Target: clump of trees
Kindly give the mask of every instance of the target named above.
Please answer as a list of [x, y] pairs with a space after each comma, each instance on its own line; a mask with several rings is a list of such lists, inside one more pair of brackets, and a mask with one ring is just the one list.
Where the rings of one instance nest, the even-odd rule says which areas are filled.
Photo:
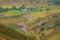
[[[32, 8], [32, 7], [27, 8], [26, 5], [22, 4], [24, 5], [22, 5], [18, 8], [15, 6], [10, 7], [12, 8], [6, 8], [0, 7], [0, 13], [3, 12], [5, 12], [10, 10], [14, 10], [25, 11], [23, 12], [27, 11], [28, 12], [37, 11], [37, 9], [36, 8]], [[38, 9], [38, 11], [39, 11], [39, 10]]]
[[33, 29], [35, 33], [37, 30], [40, 26], [36, 25]]
[[9, 8], [5, 8], [5, 9], [2, 7], [0, 7], [0, 13], [5, 12], [9, 10]]
[[1, 6], [0, 8], [0, 13], [3, 12], [4, 12], [4, 10]]
[[48, 3], [54, 2], [55, 4], [56, 5], [60, 5], [60, 0], [47, 0]]
[[46, 28], [42, 27], [41, 26], [40, 31], [44, 31], [45, 29]]
[[34, 0], [29, 0], [30, 3], [34, 2], [32, 1]]
[[46, 25], [48, 23], [46, 22], [42, 22], [41, 25], [42, 26]]
[[17, 10], [17, 7], [15, 6], [11, 6], [13, 7], [9, 10]]
[[54, 0], [55, 4], [56, 5], [60, 5], [60, 0]]

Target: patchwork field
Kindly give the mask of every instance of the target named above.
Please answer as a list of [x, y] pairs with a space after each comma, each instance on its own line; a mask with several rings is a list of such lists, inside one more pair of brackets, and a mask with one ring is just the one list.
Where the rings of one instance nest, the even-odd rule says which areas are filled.
[[[11, 28], [11, 31], [12, 31], [12, 29], [18, 32], [19, 32], [27, 36], [29, 36], [31, 38], [35, 40], [36, 39], [36, 40], [45, 40], [44, 38], [47, 38], [47, 40], [59, 40], [59, 38], [60, 36], [59, 35], [60, 35], [60, 33], [51, 37], [51, 39], [50, 37], [49, 34], [52, 34], [53, 33], [55, 34], [54, 32], [57, 32], [57, 31], [55, 31], [56, 28], [60, 27], [60, 6], [47, 6], [47, 7], [41, 7], [42, 8], [30, 7], [28, 6], [24, 9], [24, 8], [22, 8], [23, 10], [20, 10], [19, 7], [17, 6], [18, 9], [16, 10], [16, 9], [11, 9], [11, 6], [9, 6], [7, 7], [7, 6], [3, 6], [3, 7], [5, 9], [5, 8], [9, 8], [9, 10], [8, 11], [4, 11], [0, 13], [0, 23], [1, 23], [7, 26], [6, 28], [8, 27]], [[21, 37], [17, 35], [17, 37], [19, 38], [18, 40], [21, 39], [19, 37]], [[8, 33], [10, 33], [10, 30], [8, 30]], [[0, 31], [2, 32], [1, 30], [3, 29], [0, 29]], [[47, 38], [49, 36], [49, 38]], [[11, 36], [11, 35], [8, 35]], [[12, 37], [14, 38], [13, 36]], [[14, 34], [14, 33], [12, 32]], [[29, 8], [30, 8], [30, 9]], [[1, 9], [0, 9], [1, 10]], [[29, 9], [29, 10], [28, 10]], [[0, 27], [1, 28], [1, 27]], [[4, 27], [3, 27], [4, 28]], [[5, 30], [5, 29], [4, 29]], [[5, 32], [5, 31], [4, 32]], [[59, 31], [60, 32], [60, 31]], [[18, 34], [18, 33], [17, 34]], [[7, 34], [6, 34], [7, 35]], [[16, 34], [15, 34], [16, 35]], [[56, 38], [56, 39], [55, 39]]]

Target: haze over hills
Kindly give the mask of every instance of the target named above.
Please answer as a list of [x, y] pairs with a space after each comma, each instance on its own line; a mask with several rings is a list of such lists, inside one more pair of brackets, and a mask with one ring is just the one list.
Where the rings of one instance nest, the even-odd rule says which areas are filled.
[[0, 0], [0, 6], [20, 6], [24, 4], [24, 5], [31, 6], [41, 6], [54, 5], [60, 5], [60, 0]]
[[37, 6], [38, 7], [43, 6], [47, 6], [56, 5], [60, 5], [60, 0], [0, 0], [0, 6], [20, 6], [24, 4], [24, 5], [31, 6]]
[[28, 5], [32, 6], [30, 5], [35, 6], [44, 5], [44, 6], [48, 5], [47, 0], [0, 0], [0, 6], [4, 6], [2, 5], [8, 6], [15, 5], [13, 6], [18, 6], [23, 4]]

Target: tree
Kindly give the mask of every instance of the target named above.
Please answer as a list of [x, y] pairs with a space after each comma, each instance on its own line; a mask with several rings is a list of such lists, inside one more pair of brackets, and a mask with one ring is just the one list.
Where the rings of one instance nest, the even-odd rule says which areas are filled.
[[13, 0], [17, 3], [21, 0]]
[[46, 36], [43, 32], [41, 35], [41, 36], [40, 40], [44, 40]]
[[54, 1], [55, 0], [47, 0], [48, 3], [50, 3]]
[[12, 6], [11, 10], [17, 10], [16, 6]]
[[36, 31], [39, 27], [37, 24], [33, 29], [35, 31], [36, 33]]
[[47, 30], [51, 29], [51, 27], [49, 26], [47, 26]]
[[44, 31], [45, 29], [46, 28], [42, 27], [41, 26], [40, 31]]
[[26, 5], [24, 4], [20, 7], [23, 9], [27, 8], [26, 7]]
[[57, 18], [59, 16], [57, 15], [53, 15], [52, 18]]
[[48, 23], [46, 22], [42, 22], [41, 25], [42, 26], [46, 25]]
[[9, 10], [9, 8], [5, 8], [4, 10], [5, 12]]
[[60, 0], [54, 0], [55, 4], [56, 5], [60, 5]]
[[40, 3], [40, 0], [33, 0], [37, 3]]
[[22, 8], [20, 6], [18, 10], [20, 10], [20, 12]]
[[0, 13], [3, 12], [4, 12], [4, 10], [1, 6], [0, 8]]
[[34, 0], [29, 0], [30, 3], [34, 2], [32, 1]]
[[54, 22], [54, 26], [53, 27], [55, 31], [57, 27], [58, 29], [60, 26], [60, 17], [57, 17]]
[[57, 28], [58, 27], [60, 26], [60, 20], [58, 19], [57, 18], [54, 24]]
[[19, 10], [21, 11], [25, 9], [26, 9], [26, 5], [23, 4], [23, 6], [22, 4], [20, 8], [19, 6]]
[[35, 20], [35, 22], [39, 22], [43, 19], [39, 17], [39, 18]]
[[50, 9], [48, 8], [45, 9], [48, 11], [50, 11]]
[[26, 9], [30, 12], [34, 10], [34, 8], [28, 8]]

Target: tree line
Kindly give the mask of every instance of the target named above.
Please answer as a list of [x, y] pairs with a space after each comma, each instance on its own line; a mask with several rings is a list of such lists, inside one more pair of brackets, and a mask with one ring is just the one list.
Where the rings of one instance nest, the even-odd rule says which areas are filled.
[[[0, 13], [5, 12], [11, 10], [17, 10], [25, 12], [24, 11], [30, 12], [33, 11], [35, 12], [38, 11], [42, 12], [40, 11], [44, 11], [44, 8], [43, 10], [41, 9], [37, 10], [37, 8], [29, 7], [28, 9], [24, 4], [22, 7], [21, 5], [18, 9], [16, 6], [12, 6], [11, 8], [6, 8], [0, 7]], [[46, 11], [51, 10], [48, 8], [46, 8]]]
[[12, 8], [6, 8], [0, 7], [0, 13], [5, 12], [11, 10], [15, 10], [24, 11], [28, 11], [26, 10], [31, 11], [33, 11], [34, 8], [29, 7], [31, 8], [27, 8], [25, 7], [27, 6], [23, 5], [18, 8], [15, 6], [10, 7]]

